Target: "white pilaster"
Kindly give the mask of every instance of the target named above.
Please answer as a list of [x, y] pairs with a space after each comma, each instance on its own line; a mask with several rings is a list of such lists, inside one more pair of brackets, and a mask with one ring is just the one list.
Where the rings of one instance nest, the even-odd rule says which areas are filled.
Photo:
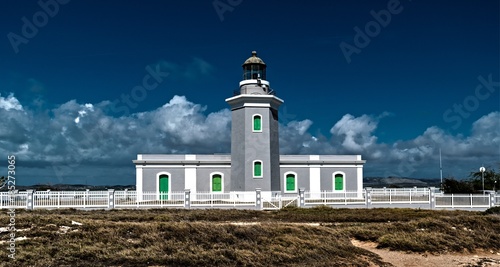
[[196, 168], [185, 168], [185, 189], [190, 189], [191, 194], [191, 198], [195, 197], [196, 196], [197, 188], [196, 184], [197, 184], [197, 174]]
[[[143, 168], [139, 166], [136, 166], [136, 185], [137, 201], [142, 201], [143, 199], [143, 193], [142, 195], [143, 189]], [[139, 159], [139, 154], [138, 157]]]
[[309, 191], [312, 193], [318, 193], [316, 194], [312, 194], [311, 197], [320, 197], [321, 187], [320, 167], [309, 167], [309, 182], [310, 180]]
[[363, 187], [363, 166], [358, 166], [357, 169], [357, 192], [358, 198], [360, 198], [362, 197]]

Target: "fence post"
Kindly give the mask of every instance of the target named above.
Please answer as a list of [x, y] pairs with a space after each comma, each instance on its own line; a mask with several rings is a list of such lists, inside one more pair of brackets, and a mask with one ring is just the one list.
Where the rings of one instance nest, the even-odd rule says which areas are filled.
[[116, 190], [112, 189], [108, 189], [108, 209], [114, 209], [115, 204], [114, 197], [114, 191]]
[[29, 189], [28, 191], [27, 189], [27, 202], [26, 206], [27, 210], [33, 210], [34, 204], [34, 194], [35, 190], [33, 190]]
[[435, 209], [436, 201], [435, 192], [435, 188], [433, 187], [429, 187], [429, 200], [430, 210]]
[[139, 202], [142, 202], [143, 200], [143, 191], [138, 191], [136, 188], [136, 195], [137, 207], [139, 207]]
[[305, 188], [299, 188], [299, 198], [298, 207], [304, 207], [305, 205], [305, 192], [304, 194]]
[[86, 191], [84, 201], [84, 207], [85, 209], [86, 205], [90, 205], [90, 189], [86, 189]]
[[490, 207], [495, 207], [496, 203], [496, 192], [490, 192]]
[[190, 189], [185, 189], [184, 192], [184, 208], [189, 209], [190, 209], [191, 205], [191, 203], [190, 198], [191, 200], [190, 193]]
[[262, 204], [262, 197], [261, 193], [262, 193], [260, 188], [256, 188], [256, 201], [255, 208], [258, 210], [262, 210], [263, 205]]
[[372, 195], [371, 197], [372, 192], [372, 188], [370, 187], [366, 187], [365, 190], [365, 198], [366, 208], [371, 208], [372, 206]]

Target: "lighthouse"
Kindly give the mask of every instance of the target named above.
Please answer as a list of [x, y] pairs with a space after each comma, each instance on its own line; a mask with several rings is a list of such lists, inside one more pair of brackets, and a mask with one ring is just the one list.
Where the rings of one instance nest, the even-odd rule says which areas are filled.
[[276, 96], [267, 80], [266, 65], [254, 50], [251, 56], [243, 64], [243, 77], [239, 84], [239, 88], [232, 97], [225, 100], [231, 106], [232, 116], [231, 143], [231, 191], [249, 191], [259, 188], [265, 191], [281, 191], [279, 140], [278, 109], [284, 101]]
[[[132, 161], [136, 167], [136, 184], [138, 192], [157, 192], [155, 200], [168, 200], [175, 195], [174, 192], [190, 192], [192, 200], [206, 195], [197, 196], [198, 192], [204, 193], [218, 194], [234, 193], [229, 196], [246, 201], [245, 197], [241, 198], [240, 192], [262, 192], [261, 196], [271, 197], [278, 194], [292, 198], [302, 191], [310, 191], [309, 195], [315, 197], [324, 191], [338, 193], [351, 193], [360, 198], [363, 191], [363, 167], [366, 161], [359, 155], [280, 155], [278, 111], [284, 101], [276, 96], [276, 92], [271, 87], [267, 75], [267, 65], [254, 51], [242, 66], [242, 78], [232, 96], [225, 100], [231, 108], [232, 117], [230, 154], [138, 154], [137, 159]], [[138, 193], [137, 200], [143, 200], [142, 195]]]

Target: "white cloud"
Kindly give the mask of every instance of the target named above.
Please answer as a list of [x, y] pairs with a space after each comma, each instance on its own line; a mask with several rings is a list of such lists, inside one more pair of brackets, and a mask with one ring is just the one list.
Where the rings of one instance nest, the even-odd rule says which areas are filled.
[[443, 160], [443, 167], [445, 175], [464, 177], [477, 166], [483, 163], [493, 167], [500, 162], [500, 112], [493, 112], [482, 117], [473, 123], [470, 135], [466, 136], [460, 134], [454, 135], [448, 133], [436, 126], [432, 126], [426, 129], [422, 134], [411, 140], [398, 141], [391, 145], [377, 144], [374, 149], [367, 148], [364, 152], [368, 158], [377, 153], [384, 156], [380, 158], [373, 158], [375, 163], [386, 168], [381, 174], [387, 176], [388, 174], [402, 176], [416, 176], [439, 177], [438, 165], [439, 149], [442, 150]]
[[305, 151], [309, 153], [328, 154], [361, 154], [368, 162], [364, 169], [371, 175], [387, 176], [391, 175], [398, 176], [439, 177], [438, 164], [439, 150], [441, 148], [444, 160], [443, 169], [447, 170], [444, 175], [453, 175], [464, 178], [477, 165], [484, 163], [493, 167], [500, 162], [500, 112], [493, 112], [482, 117], [473, 123], [470, 135], [466, 136], [460, 135], [452, 135], [436, 126], [432, 126], [415, 138], [410, 140], [402, 140], [389, 144], [379, 142], [375, 132], [381, 119], [391, 114], [383, 113], [379, 116], [365, 115], [355, 117], [349, 114], [344, 115], [331, 129], [331, 140], [320, 138], [314, 142], [310, 142], [310, 136], [302, 135], [307, 148], [313, 143], [312, 149], [298, 149], [293, 145], [301, 142], [294, 140], [291, 146], [295, 148], [291, 153], [301, 153]]
[[0, 108], [3, 109], [7, 110], [7, 111], [11, 109], [18, 110], [23, 110], [23, 108], [19, 101], [16, 99], [12, 93], [7, 97], [2, 97], [0, 93]]
[[78, 117], [74, 120], [77, 125], [79, 123], [81, 118], [85, 117], [88, 113], [89, 112], [93, 112], [94, 110], [93, 105], [91, 104], [86, 104], [82, 106], [83, 109], [78, 111]]
[[[231, 113], [228, 109], [206, 114], [206, 107], [189, 101], [183, 96], [175, 96], [166, 104], [154, 110], [117, 118], [107, 113], [110, 101], [91, 104], [79, 104], [73, 99], [47, 112], [24, 109], [13, 94], [6, 98], [0, 98], [0, 144], [0, 155], [14, 154], [23, 162], [25, 171], [31, 170], [37, 177], [44, 176], [48, 179], [56, 178], [53, 169], [61, 177], [81, 176], [96, 177], [94, 183], [102, 179], [109, 179], [109, 183], [120, 183], [121, 178], [130, 177], [127, 183], [133, 183], [134, 171], [132, 161], [138, 153], [230, 153], [230, 138]], [[438, 149], [442, 148], [445, 169], [453, 170], [452, 174], [465, 176], [472, 167], [479, 164], [498, 161], [500, 157], [500, 112], [492, 112], [475, 121], [468, 136], [449, 134], [435, 126], [430, 127], [420, 135], [410, 140], [402, 140], [389, 144], [381, 143], [375, 134], [380, 120], [388, 114], [354, 116], [346, 113], [330, 130], [331, 136], [324, 136], [320, 133], [311, 136], [310, 129], [313, 124], [312, 120], [292, 121], [280, 125], [280, 148], [282, 154], [360, 154], [369, 161], [365, 167], [365, 175], [438, 176]], [[66, 180], [53, 182], [72, 182]]]
[[372, 135], [373, 131], [377, 128], [378, 123], [378, 119], [372, 117], [367, 115], [363, 115], [357, 118], [349, 114], [346, 114], [331, 128], [330, 133], [336, 136], [342, 141], [341, 143], [344, 149], [348, 150], [353, 152], [360, 153], [376, 143], [377, 137]]
[[310, 135], [307, 131], [308, 131], [313, 122], [309, 120], [304, 120], [302, 121], [291, 121], [284, 125], [280, 124], [280, 130], [279, 128], [280, 138], [280, 150], [281, 154], [307, 154], [309, 150], [313, 147], [315, 142], [314, 137]]

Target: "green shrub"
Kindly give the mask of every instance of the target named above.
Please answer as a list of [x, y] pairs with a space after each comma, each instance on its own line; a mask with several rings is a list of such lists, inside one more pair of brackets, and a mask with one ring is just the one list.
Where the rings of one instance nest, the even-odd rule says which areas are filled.
[[496, 207], [492, 207], [488, 209], [485, 212], [484, 210], [484, 214], [500, 214], [500, 206], [494, 206]]

